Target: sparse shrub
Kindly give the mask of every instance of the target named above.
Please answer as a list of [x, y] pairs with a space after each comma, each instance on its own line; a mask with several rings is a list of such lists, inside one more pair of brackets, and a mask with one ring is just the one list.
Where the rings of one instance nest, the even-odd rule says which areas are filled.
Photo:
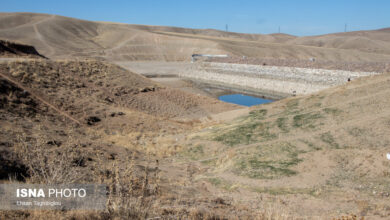
[[323, 117], [320, 113], [306, 113], [304, 114], [299, 114], [294, 116], [293, 119], [293, 126], [299, 128], [307, 129], [308, 128], [315, 128], [315, 122], [319, 119]]
[[276, 138], [276, 134], [270, 132], [271, 124], [268, 122], [247, 122], [249, 123], [242, 124], [229, 131], [215, 137], [214, 140], [222, 142], [227, 145], [234, 146], [240, 144], [248, 144], [257, 142], [262, 141], [270, 140]]
[[288, 132], [287, 119], [288, 121], [288, 119], [284, 117], [281, 117], [276, 120], [276, 125], [277, 123], [278, 128], [284, 132]]
[[251, 156], [241, 158], [235, 163], [233, 171], [239, 175], [247, 176], [251, 178], [264, 179], [270, 179], [279, 178], [285, 176], [291, 176], [297, 174], [291, 167], [303, 161], [297, 157], [300, 152], [296, 147], [292, 145], [287, 143], [282, 143], [284, 144], [261, 146], [257, 147], [255, 152], [251, 153]]
[[321, 134], [320, 138], [323, 142], [327, 143], [330, 147], [337, 149], [341, 148], [340, 147], [339, 145], [331, 134], [330, 132], [326, 132], [326, 133]]
[[336, 108], [324, 108], [323, 111], [328, 114], [330, 114], [334, 116], [337, 116], [341, 114], [342, 112], [342, 111]]
[[[44, 216], [50, 216], [65, 215], [70, 216], [75, 219], [94, 219], [98, 216], [107, 219], [145, 219], [153, 215], [156, 211], [152, 209], [156, 201], [156, 197], [159, 193], [159, 184], [160, 178], [158, 164], [152, 169], [147, 166], [142, 170], [137, 170], [134, 166], [134, 157], [129, 157], [125, 165], [114, 162], [110, 168], [106, 169], [104, 163], [94, 166], [93, 173], [88, 175], [83, 168], [86, 166], [85, 161], [88, 156], [87, 152], [81, 151], [71, 137], [69, 143], [64, 143], [62, 147], [48, 148], [44, 148], [47, 141], [43, 138], [39, 138], [34, 145], [25, 138], [19, 137], [20, 144], [14, 147], [19, 158], [28, 169], [28, 176], [26, 180], [28, 183], [39, 184], [55, 184], [89, 182], [101, 183], [107, 185], [108, 193], [107, 206], [105, 211], [93, 212], [70, 213], [65, 213], [61, 211], [51, 211], [48, 213], [44, 211], [38, 213], [33, 211], [24, 211], [33, 219], [40, 219]], [[91, 176], [93, 179], [85, 179], [86, 176]]]
[[249, 116], [250, 118], [259, 120], [264, 119], [264, 118], [267, 114], [267, 109], [261, 109], [257, 110], [254, 110], [249, 113]]
[[[121, 170], [115, 162], [110, 170], [109, 178], [104, 181], [108, 185], [109, 193], [107, 204], [107, 211], [109, 214], [110, 218], [131, 219], [145, 219], [156, 214], [157, 210], [153, 210], [153, 206], [157, 202], [156, 198], [159, 193], [159, 178], [160, 180], [158, 162], [155, 167], [156, 168], [150, 169], [147, 165], [145, 168], [142, 176], [137, 175], [135, 168], [133, 163]], [[135, 158], [129, 158], [132, 162]]]
[[80, 182], [84, 176], [80, 174], [81, 160], [83, 160], [84, 152], [80, 151], [74, 143], [68, 143], [68, 145], [60, 148], [45, 148], [47, 141], [42, 138], [37, 139], [35, 144], [27, 141], [23, 137], [19, 137], [19, 143], [14, 147], [19, 159], [28, 169], [28, 176], [27, 180], [29, 183], [40, 184], [50, 184], [73, 183]]

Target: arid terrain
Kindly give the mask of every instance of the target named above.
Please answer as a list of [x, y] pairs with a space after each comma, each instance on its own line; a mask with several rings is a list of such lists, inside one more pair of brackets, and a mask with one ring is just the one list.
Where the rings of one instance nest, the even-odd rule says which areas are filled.
[[[390, 151], [390, 72], [390, 29], [341, 33], [309, 37], [298, 37], [282, 34], [265, 35], [232, 33], [215, 30], [205, 30], [86, 21], [54, 15], [23, 13], [0, 13], [0, 150], [0, 183], [103, 183], [109, 187], [107, 209], [102, 211], [0, 211], [0, 219], [50, 219], [55, 218], [76, 219], [390, 219], [390, 161], [385, 158]], [[245, 107], [219, 101], [217, 96], [236, 92], [275, 98], [275, 102], [252, 107]], [[205, 59], [190, 63], [192, 54], [227, 54], [229, 58]]]
[[319, 61], [337, 61], [352, 62], [356, 61], [379, 62], [389, 62], [390, 55], [389, 30], [387, 29], [346, 33], [309, 37], [298, 37], [282, 34], [273, 34], [269, 35], [232, 33], [214, 30], [203, 30], [167, 27], [122, 24], [118, 23], [96, 22], [81, 20], [54, 15], [26, 13], [0, 13], [0, 38], [16, 40], [33, 46], [41, 53], [50, 58], [84, 57], [117, 61], [145, 60], [164, 61], [191, 61], [191, 54], [225, 54], [234, 55], [239, 57], [284, 59], [307, 60], [314, 57]]

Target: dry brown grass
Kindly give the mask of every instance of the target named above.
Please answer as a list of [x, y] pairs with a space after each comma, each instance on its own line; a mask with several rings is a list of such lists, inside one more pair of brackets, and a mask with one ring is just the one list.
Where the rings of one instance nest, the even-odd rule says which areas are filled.
[[[68, 142], [64, 143], [59, 147], [47, 148], [47, 136], [36, 136], [34, 141], [23, 135], [19, 135], [19, 144], [15, 146], [15, 152], [19, 160], [24, 164], [27, 169], [26, 183], [37, 184], [88, 183], [106, 184], [107, 188], [107, 205], [105, 210], [99, 211], [80, 211], [76, 210], [64, 211], [59, 210], [49, 211], [42, 210], [12, 211], [0, 211], [0, 218], [11, 219], [53, 219], [57, 218], [64, 219], [191, 219], [195, 220], [202, 219], [216, 220], [221, 219], [293, 219], [289, 215], [281, 214], [281, 210], [276, 209], [258, 210], [253, 210], [244, 205], [237, 206], [222, 198], [210, 196], [206, 198], [186, 197], [180, 189], [184, 186], [171, 183], [167, 185], [166, 178], [162, 175], [158, 161], [148, 162], [144, 165], [140, 165], [135, 154], [128, 154], [123, 156], [122, 160], [115, 160], [109, 163], [105, 157], [97, 155], [96, 163], [93, 165], [85, 163], [84, 158], [93, 157], [90, 151], [80, 147], [81, 143], [70, 135]], [[187, 193], [194, 190], [191, 184], [184, 188]], [[20, 183], [13, 178], [8, 183]], [[84, 178], [89, 175], [92, 179]], [[93, 168], [91, 172], [86, 168]], [[167, 191], [167, 187], [174, 189]]]
[[[6, 217], [17, 216], [20, 218], [39, 219], [64, 217], [68, 219], [145, 219], [156, 214], [152, 207], [157, 202], [156, 198], [159, 194], [159, 173], [158, 164], [152, 169], [147, 166], [141, 170], [134, 167], [135, 155], [127, 157], [129, 163], [124, 165], [115, 161], [110, 165], [106, 163], [105, 158], [100, 157], [91, 172], [84, 168], [87, 166], [85, 158], [91, 158], [91, 152], [81, 148], [77, 140], [69, 137], [68, 142], [59, 147], [45, 149], [47, 138], [43, 137], [39, 137], [33, 142], [26, 140], [25, 136], [19, 138], [19, 144], [15, 146], [15, 152], [18, 158], [24, 165], [27, 169], [27, 175], [24, 182], [32, 184], [53, 184], [88, 183], [106, 184], [108, 191], [107, 208], [102, 211], [34, 211], [0, 212], [0, 216]], [[10, 182], [16, 183], [17, 181], [11, 178]]]
[[[0, 217], [4, 218], [33, 219], [52, 219], [56, 218], [67, 219], [230, 219], [224, 211], [220, 210], [216, 213], [210, 209], [193, 206], [193, 207], [182, 206], [162, 207], [160, 205], [164, 204], [164, 200], [161, 196], [160, 188], [161, 180], [158, 161], [152, 166], [147, 165], [140, 170], [135, 167], [135, 160], [134, 156], [128, 156], [129, 163], [124, 165], [114, 161], [111, 166], [105, 166], [103, 162], [96, 166], [93, 173], [93, 178], [95, 183], [101, 183], [106, 185], [108, 196], [106, 209], [101, 211], [79, 211], [75, 210], [67, 211], [37, 211], [33, 210], [29, 211], [0, 211]], [[27, 183], [42, 184], [78, 183], [83, 182], [83, 176], [88, 174], [79, 169], [80, 161], [76, 159], [86, 153], [70, 147], [59, 150], [55, 149], [50, 151], [42, 149], [41, 143], [37, 143], [34, 147], [29, 144], [22, 144], [16, 148], [16, 152], [21, 160], [28, 169]], [[73, 146], [75, 142], [69, 142], [67, 145]], [[181, 202], [186, 200], [178, 198]], [[20, 143], [27, 143], [24, 140]], [[14, 179], [10, 182], [16, 182]], [[252, 219], [248, 217], [245, 219]]]
[[45, 146], [47, 142], [44, 138], [40, 137], [35, 144], [28, 143], [25, 139], [25, 137], [19, 137], [19, 143], [13, 147], [19, 159], [28, 169], [28, 175], [26, 178], [27, 182], [33, 184], [50, 184], [73, 183], [81, 183], [83, 178], [78, 168], [85, 166], [85, 152], [81, 151], [76, 143], [70, 138], [67, 146], [63, 146], [60, 148], [45, 149], [41, 146]]

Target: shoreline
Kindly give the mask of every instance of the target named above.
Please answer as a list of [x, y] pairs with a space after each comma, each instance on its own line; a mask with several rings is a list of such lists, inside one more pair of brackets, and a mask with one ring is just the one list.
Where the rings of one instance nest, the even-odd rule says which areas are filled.
[[236, 93], [248, 95], [261, 98], [272, 100], [277, 101], [275, 100], [279, 100], [292, 96], [289, 94], [283, 93], [279, 93], [274, 91], [258, 89], [242, 87], [229, 84], [225, 84], [216, 82], [207, 82], [204, 80], [196, 80], [189, 78], [181, 78], [191, 82], [196, 88], [200, 89], [209, 88], [213, 89], [222, 90], [222, 91], [214, 93], [216, 94], [216, 98], [223, 95], [236, 94]]

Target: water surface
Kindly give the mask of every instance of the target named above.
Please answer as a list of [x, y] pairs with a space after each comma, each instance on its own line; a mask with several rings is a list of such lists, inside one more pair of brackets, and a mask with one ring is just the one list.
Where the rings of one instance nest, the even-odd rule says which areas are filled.
[[219, 100], [230, 103], [246, 106], [251, 106], [268, 103], [273, 102], [273, 100], [265, 99], [247, 95], [241, 94], [231, 94], [229, 95], [225, 95], [219, 96]]

